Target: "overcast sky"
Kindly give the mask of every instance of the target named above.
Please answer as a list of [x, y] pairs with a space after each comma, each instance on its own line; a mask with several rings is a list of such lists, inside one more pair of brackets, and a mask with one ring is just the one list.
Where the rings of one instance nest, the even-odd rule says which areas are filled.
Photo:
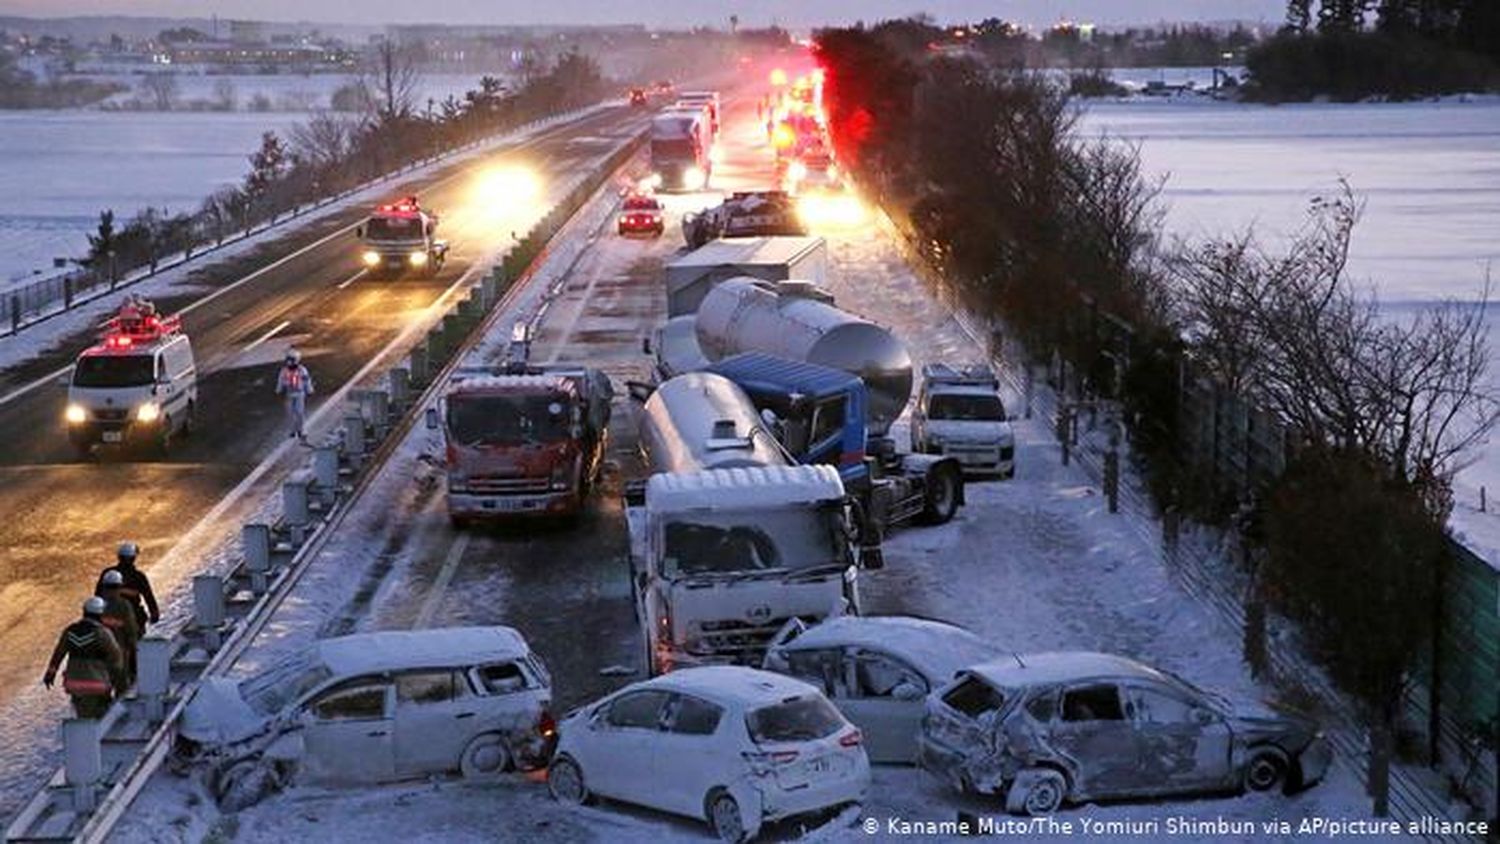
[[658, 26], [710, 23], [722, 25], [732, 13], [739, 15], [742, 26], [760, 26], [774, 21], [793, 28], [863, 19], [869, 21], [927, 11], [942, 21], [972, 20], [992, 16], [1039, 25], [1065, 18], [1102, 23], [1239, 19], [1280, 21], [1285, 5], [1284, 0], [674, 0], [452, 0], [0, 0], [0, 13], [36, 16], [104, 15], [247, 18], [263, 20], [363, 23], [641, 23]]

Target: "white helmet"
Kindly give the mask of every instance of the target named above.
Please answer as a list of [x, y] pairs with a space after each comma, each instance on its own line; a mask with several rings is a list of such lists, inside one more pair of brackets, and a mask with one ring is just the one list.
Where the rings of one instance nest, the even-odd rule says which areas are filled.
[[300, 352], [294, 349], [290, 349], [285, 356], [285, 362], [290, 365], [300, 364], [301, 357]]
[[136, 543], [128, 541], [122, 541], [117, 548], [117, 557], [124, 559], [135, 559], [138, 554], [138, 547]]
[[98, 616], [102, 615], [106, 608], [106, 604], [103, 598], [95, 596], [87, 599], [83, 604], [83, 611], [85, 615]]
[[124, 581], [122, 573], [118, 570], [110, 569], [103, 574], [102, 579], [102, 584], [108, 586], [119, 586], [123, 585]]

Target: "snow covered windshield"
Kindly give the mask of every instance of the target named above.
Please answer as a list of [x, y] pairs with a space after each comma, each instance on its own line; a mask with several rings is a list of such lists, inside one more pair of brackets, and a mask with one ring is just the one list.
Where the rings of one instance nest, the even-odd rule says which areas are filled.
[[928, 418], [935, 420], [981, 421], [1004, 421], [1005, 415], [1003, 405], [997, 396], [985, 395], [941, 394], [932, 396], [929, 403]]
[[844, 563], [845, 549], [839, 507], [808, 509], [799, 507], [794, 509], [681, 514], [665, 524], [663, 575], [669, 579], [686, 575], [728, 575], [779, 570], [799, 570]]
[[85, 387], [125, 387], [149, 385], [154, 382], [154, 363], [152, 355], [133, 355], [129, 356], [89, 356], [80, 358], [77, 363], [73, 379], [74, 386]]
[[366, 224], [366, 237], [371, 240], [404, 239], [418, 238], [422, 236], [420, 220], [413, 217], [371, 217]]
[[467, 447], [490, 446], [512, 446], [563, 441], [570, 436], [571, 421], [567, 405], [556, 395], [516, 395], [512, 396], [457, 396], [450, 398], [448, 408], [448, 425], [451, 438], [456, 442]]
[[747, 716], [747, 725], [753, 740], [758, 744], [781, 742], [815, 740], [825, 738], [838, 731], [844, 724], [843, 718], [828, 700], [820, 696], [814, 696], [794, 699], [775, 704], [750, 712]]
[[304, 652], [274, 665], [262, 672], [241, 682], [238, 687], [241, 698], [257, 712], [267, 716], [276, 714], [331, 677], [331, 672], [314, 658], [312, 652]]

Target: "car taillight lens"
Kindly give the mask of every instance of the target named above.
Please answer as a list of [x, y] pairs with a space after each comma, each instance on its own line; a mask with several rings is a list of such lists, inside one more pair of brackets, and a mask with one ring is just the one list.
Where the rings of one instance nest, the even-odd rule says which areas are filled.
[[862, 743], [862, 733], [858, 728], [850, 730], [839, 738], [839, 744], [843, 747], [847, 748], [860, 746]]
[[742, 752], [742, 756], [749, 765], [754, 774], [762, 776], [770, 773], [773, 768], [794, 762], [799, 757], [799, 752], [795, 750], [784, 750], [786, 751], [762, 752]]
[[544, 738], [551, 739], [556, 735], [557, 729], [557, 722], [550, 712], [544, 710], [539, 717], [536, 727], [537, 733]]

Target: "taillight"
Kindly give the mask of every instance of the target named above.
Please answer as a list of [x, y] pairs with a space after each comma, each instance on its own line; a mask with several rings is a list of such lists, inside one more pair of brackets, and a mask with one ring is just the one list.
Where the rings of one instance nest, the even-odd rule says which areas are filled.
[[862, 742], [862, 733], [859, 729], [855, 728], [846, 733], [839, 738], [839, 744], [843, 747], [847, 748], [860, 746]]
[[553, 738], [556, 734], [557, 730], [557, 724], [555, 719], [549, 711], [543, 710], [538, 720], [536, 727], [537, 733], [544, 738], [549, 739]]
[[784, 750], [771, 752], [742, 752], [742, 757], [749, 763], [753, 773], [762, 776], [770, 773], [774, 767], [785, 765], [795, 761], [799, 755], [799, 751], [793, 750]]

